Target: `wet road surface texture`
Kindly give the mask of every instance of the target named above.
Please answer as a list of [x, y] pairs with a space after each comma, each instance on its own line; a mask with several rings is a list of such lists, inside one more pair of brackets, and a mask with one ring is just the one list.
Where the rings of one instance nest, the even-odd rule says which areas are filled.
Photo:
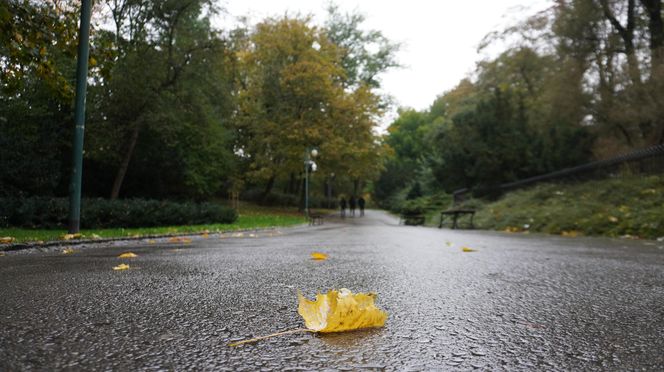
[[[600, 370], [633, 369], [660, 370], [664, 367], [664, 251], [660, 242], [558, 237], [398, 226], [397, 219], [379, 211], [369, 211], [365, 218], [329, 219], [321, 226], [219, 236], [195, 237], [189, 245], [162, 240], [76, 247], [76, 253], [63, 255], [60, 249], [7, 252], [0, 261], [0, 371], [71, 369], [104, 370], [418, 370], [480, 369], [535, 370]], [[328, 335], [293, 334], [235, 348], [227, 346], [229, 342], [304, 326], [297, 312], [296, 290], [300, 289], [311, 299], [317, 291], [339, 288], [378, 292], [377, 305], [390, 314], [385, 328]], [[309, 255], [316, 250], [330, 255], [327, 261], [312, 261]], [[116, 257], [129, 250], [140, 256], [128, 261]], [[132, 268], [117, 272], [111, 268], [125, 261]], [[478, 251], [462, 252], [463, 245]]]

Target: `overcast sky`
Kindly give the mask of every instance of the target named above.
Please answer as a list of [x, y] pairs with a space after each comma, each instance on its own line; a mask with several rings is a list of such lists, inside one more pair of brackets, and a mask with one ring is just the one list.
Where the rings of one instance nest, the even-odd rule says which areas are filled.
[[[379, 30], [392, 41], [404, 44], [397, 58], [404, 67], [386, 72], [381, 79], [384, 91], [394, 97], [398, 106], [414, 108], [420, 110], [428, 108], [437, 96], [453, 87], [464, 77], [474, 70], [475, 63], [485, 56], [477, 54], [477, 45], [486, 34], [542, 9], [550, 5], [549, 0], [479, 0], [471, 1], [449, 0], [411, 0], [407, 1], [379, 0], [336, 0], [335, 2], [343, 12], [356, 10], [367, 18], [365, 24], [366, 28]], [[222, 4], [231, 16], [248, 16], [253, 24], [268, 16], [299, 13], [313, 15], [316, 23], [322, 24], [325, 19], [327, 0], [223, 0]], [[225, 28], [229, 25], [218, 25]]]

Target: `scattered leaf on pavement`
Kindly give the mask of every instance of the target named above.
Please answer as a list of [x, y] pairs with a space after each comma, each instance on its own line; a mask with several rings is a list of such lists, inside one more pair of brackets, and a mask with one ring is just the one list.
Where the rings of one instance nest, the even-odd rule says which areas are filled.
[[387, 313], [377, 308], [374, 303], [375, 293], [361, 293], [353, 294], [350, 290], [343, 288], [339, 290], [332, 290], [324, 294], [317, 293], [315, 301], [308, 300], [298, 290], [298, 312], [304, 320], [306, 328], [291, 330], [229, 344], [229, 346], [237, 346], [277, 336], [301, 332], [322, 333], [342, 332], [368, 328], [383, 327], [387, 317]]
[[152, 239], [151, 239], [146, 242], [149, 244], [156, 244], [156, 240]]
[[387, 313], [377, 308], [374, 303], [375, 294], [369, 293], [361, 293], [353, 294], [350, 290], [343, 288], [338, 291], [332, 290], [325, 294], [316, 294], [316, 301], [311, 301], [304, 297], [301, 292], [298, 292], [298, 312], [303, 318], [308, 329], [322, 333], [347, 331], [366, 328], [382, 327], [387, 319]]
[[192, 242], [192, 240], [187, 238], [179, 237], [171, 237], [169, 240], [169, 242], [174, 243], [179, 243], [188, 244]]
[[113, 267], [113, 270], [119, 271], [122, 270], [126, 270], [130, 268], [129, 265], [123, 263], [117, 266]]
[[321, 260], [325, 260], [329, 257], [326, 254], [318, 252], [313, 252], [312, 254], [311, 252], [311, 257], [313, 260], [317, 260], [317, 261]]
[[67, 248], [63, 249], [61, 253], [64, 254], [71, 254], [75, 253], [75, 250], [70, 248]]
[[452, 245], [452, 243], [450, 241], [446, 241], [445, 244], [449, 247], [453, 246]]
[[472, 248], [466, 246], [462, 247], [462, 251], [465, 252], [477, 252], [475, 251], [477, 250]]
[[95, 240], [101, 239], [102, 237], [100, 235], [96, 234], [92, 234], [90, 237]]
[[8, 244], [12, 243], [15, 239], [14, 237], [7, 236], [5, 237], [0, 237], [0, 244]]
[[0, 257], [1, 257], [5, 256], [5, 253], [0, 251]]
[[138, 255], [132, 252], [126, 252], [119, 255], [118, 258], [133, 258], [138, 257]]
[[201, 235], [201, 237], [206, 239], [209, 238], [209, 233], [207, 232], [203, 232]]

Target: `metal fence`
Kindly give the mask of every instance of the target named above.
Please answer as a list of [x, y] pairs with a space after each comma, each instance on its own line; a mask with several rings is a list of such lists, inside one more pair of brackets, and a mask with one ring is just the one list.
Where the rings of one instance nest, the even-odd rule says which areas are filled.
[[496, 187], [471, 189], [465, 188], [454, 191], [453, 196], [455, 205], [465, 200], [471, 194], [477, 197], [492, 196], [497, 197], [505, 192], [530, 186], [542, 182], [565, 181], [577, 181], [613, 177], [623, 174], [649, 174], [664, 173], [664, 144], [660, 144], [621, 155], [613, 158], [592, 162], [578, 166], [569, 168], [508, 183], [502, 184]]

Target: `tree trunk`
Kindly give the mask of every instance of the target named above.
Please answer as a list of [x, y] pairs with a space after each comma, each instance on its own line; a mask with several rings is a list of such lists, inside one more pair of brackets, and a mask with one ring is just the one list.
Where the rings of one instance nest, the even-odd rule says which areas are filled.
[[613, 13], [609, 5], [608, 0], [601, 0], [600, 2], [605, 16], [618, 33], [622, 40], [625, 48], [624, 52], [626, 56], [628, 65], [628, 71], [630, 79], [637, 86], [641, 84], [641, 73], [638, 59], [635, 52], [634, 39], [634, 31], [636, 26], [635, 17], [635, 0], [628, 0], [627, 17], [627, 22], [626, 26], [623, 26]]
[[662, 4], [661, 0], [641, 0], [642, 5], [646, 8], [649, 18], [650, 47], [652, 62], [651, 60], [653, 74], [664, 62], [664, 22], [662, 18]]
[[289, 194], [296, 194], [296, 187], [297, 181], [294, 173], [292, 171], [290, 174], [287, 192]]
[[264, 200], [270, 193], [271, 192], [275, 182], [276, 176], [272, 175], [274, 176], [271, 176], [267, 183], [262, 196], [262, 197], [260, 198]]
[[136, 125], [133, 130], [122, 162], [116, 174], [110, 196], [111, 200], [117, 199], [121, 188], [131, 159], [136, 146], [140, 130], [139, 125]]

